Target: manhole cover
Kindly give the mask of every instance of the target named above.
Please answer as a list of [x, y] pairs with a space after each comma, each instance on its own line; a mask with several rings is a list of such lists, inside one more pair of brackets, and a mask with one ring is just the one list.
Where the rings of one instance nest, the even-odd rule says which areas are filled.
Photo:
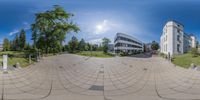
[[148, 69], [146, 68], [142, 69], [146, 71]]
[[59, 66], [59, 68], [63, 68], [63, 66]]
[[89, 89], [89, 90], [100, 91], [104, 91], [104, 86], [94, 85], [92, 85]]
[[6, 71], [4, 71], [3, 74], [8, 74], [8, 72]]
[[104, 73], [104, 71], [99, 71], [100, 74]]

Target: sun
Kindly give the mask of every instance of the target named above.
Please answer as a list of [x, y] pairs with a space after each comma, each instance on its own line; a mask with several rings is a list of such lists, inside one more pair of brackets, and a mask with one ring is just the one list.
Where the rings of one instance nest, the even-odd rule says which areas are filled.
[[103, 30], [103, 26], [102, 25], [98, 25], [96, 27], [98, 31], [99, 29], [99, 31]]

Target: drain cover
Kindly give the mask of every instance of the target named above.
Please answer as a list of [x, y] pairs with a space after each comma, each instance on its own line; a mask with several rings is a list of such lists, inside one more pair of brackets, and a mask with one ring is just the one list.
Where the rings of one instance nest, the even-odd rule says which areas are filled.
[[146, 71], [148, 69], [146, 68], [142, 69]]
[[100, 91], [104, 91], [104, 86], [94, 85], [92, 85], [89, 89], [89, 90]]
[[8, 72], [6, 71], [4, 71], [3, 74], [8, 74]]
[[100, 74], [101, 72], [101, 74], [105, 72], [103, 71], [99, 71]]
[[59, 68], [63, 68], [63, 66], [59, 66]]

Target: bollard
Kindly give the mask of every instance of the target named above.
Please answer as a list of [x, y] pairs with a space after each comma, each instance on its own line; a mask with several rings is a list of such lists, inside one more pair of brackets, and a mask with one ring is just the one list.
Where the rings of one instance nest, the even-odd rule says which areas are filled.
[[195, 67], [194, 63], [191, 63], [191, 68], [194, 69], [195, 69], [196, 65]]
[[8, 56], [7, 55], [3, 55], [3, 70], [7, 70], [7, 62]]
[[31, 61], [31, 54], [29, 54], [29, 64], [33, 63]]
[[17, 68], [21, 67], [20, 66], [19, 62], [17, 62], [15, 66]]
[[39, 62], [39, 58], [37, 54], [36, 57], [36, 61]]

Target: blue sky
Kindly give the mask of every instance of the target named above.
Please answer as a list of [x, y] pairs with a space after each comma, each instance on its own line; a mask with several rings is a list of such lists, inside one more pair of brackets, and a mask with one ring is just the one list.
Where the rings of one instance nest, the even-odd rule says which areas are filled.
[[187, 34], [191, 33], [195, 34], [198, 39], [200, 39], [200, 1], [196, 0], [142, 0], [81, 0], [0, 0], [0, 43], [2, 43], [3, 38], [7, 38], [12, 39], [19, 31], [22, 28], [26, 29], [27, 35], [27, 39], [30, 43], [31, 35], [30, 24], [34, 22], [34, 14], [38, 12], [45, 11], [52, 8], [53, 5], [61, 5], [68, 12], [74, 13], [73, 21], [82, 29], [79, 33], [71, 33], [67, 34], [66, 43], [68, 42], [70, 38], [74, 35], [79, 38], [83, 38], [87, 41], [93, 43], [99, 43], [103, 37], [109, 37], [112, 41], [116, 33], [119, 32], [125, 33], [133, 36], [144, 42], [150, 42], [153, 40], [159, 41], [160, 36], [164, 25], [168, 20], [175, 20], [183, 24], [185, 28], [184, 29]]

